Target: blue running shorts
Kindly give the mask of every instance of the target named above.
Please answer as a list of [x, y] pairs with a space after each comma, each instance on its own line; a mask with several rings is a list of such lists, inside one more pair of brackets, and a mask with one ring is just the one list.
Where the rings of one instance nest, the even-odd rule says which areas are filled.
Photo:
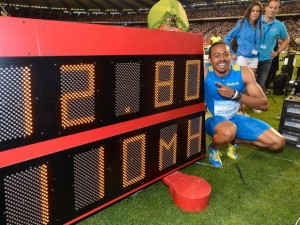
[[[271, 126], [263, 121], [262, 121], [258, 119], [243, 115], [239, 114], [237, 114], [228, 121], [230, 121], [234, 123], [237, 127], [237, 131], [236, 138], [244, 140], [253, 141], [257, 140], [258, 136], [262, 134], [265, 131], [272, 127]], [[228, 119], [225, 118], [221, 116], [213, 116], [215, 117], [210, 117], [206, 119], [205, 124], [206, 133], [212, 137], [215, 133], [215, 126], [220, 122], [228, 120]]]

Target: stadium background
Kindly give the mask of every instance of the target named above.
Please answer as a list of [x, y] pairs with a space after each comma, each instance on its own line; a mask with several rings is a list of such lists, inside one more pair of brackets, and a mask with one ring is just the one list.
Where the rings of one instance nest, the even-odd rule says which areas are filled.
[[[6, 15], [16, 17], [33, 18], [66, 21], [72, 21], [134, 27], [147, 28], [147, 17], [150, 9], [158, 1], [154, 0], [146, 0], [140, 1], [128, 0], [124, 1], [120, 0], [53, 0], [1, 0], [0, 4], [1, 15]], [[218, 34], [223, 38], [234, 26], [238, 19], [240, 19], [251, 2], [251, 0], [225, 0], [221, 1], [217, 0], [210, 1], [206, 0], [182, 0], [180, 1], [186, 12], [190, 24], [188, 32], [203, 33], [205, 51], [209, 47], [210, 39], [214, 34]], [[300, 40], [300, 5], [299, 0], [287, 0], [281, 2], [280, 13], [276, 16], [280, 21], [284, 22], [288, 30], [291, 40], [289, 47], [287, 51], [296, 53], [299, 62]], [[284, 59], [286, 51], [280, 56]], [[294, 70], [293, 79], [296, 75], [296, 70]], [[280, 73], [282, 65], [280, 65], [278, 73]], [[295, 67], [299, 66], [297, 61]], [[262, 3], [267, 2], [263, 0]]]
[[[6, 14], [16, 17], [37, 18], [54, 20], [73, 21], [79, 21], [93, 23], [111, 24], [116, 25], [142, 27], [147, 27], [147, 19], [148, 13], [151, 8], [157, 1], [151, 0], [136, 1], [130, 0], [125, 1], [117, 0], [87, 0], [83, 1], [65, 0], [49, 0], [45, 1], [41, 0], [1, 0], [0, 3], [2, 6], [2, 14]], [[243, 16], [246, 9], [251, 1], [243, 0], [226, 0], [222, 1], [194, 0], [180, 0], [181, 3], [186, 11], [190, 23], [189, 32], [200, 32], [204, 34], [204, 39], [209, 40], [212, 35], [216, 33], [223, 37], [233, 27], [237, 20]], [[292, 40], [297, 41], [299, 45], [300, 6], [299, 1], [295, 0], [282, 1], [282, 5], [279, 14], [277, 18], [285, 23]], [[292, 41], [292, 45], [298, 46]], [[263, 3], [266, 1], [260, 1]]]
[[[158, 1], [152, 0], [145, 0], [141, 1], [127, 0], [125, 1], [119, 0], [47, 0], [0, 0], [1, 14], [16, 17], [33, 18], [64, 21], [72, 21], [134, 27], [147, 28], [147, 17], [150, 9]], [[225, 0], [221, 1], [217, 0], [210, 1], [206, 0], [181, 0], [180, 2], [183, 6], [186, 12], [190, 24], [188, 32], [202, 33], [204, 37], [204, 49], [206, 53], [210, 43], [210, 39], [214, 34], [218, 34], [223, 38], [234, 26], [237, 21], [243, 16], [246, 9], [252, 1], [246, 0]], [[289, 47], [281, 55], [281, 60], [277, 74], [281, 74], [281, 69], [287, 52], [296, 54], [296, 62], [292, 77], [292, 80], [296, 78], [299, 65], [300, 57], [299, 53], [300, 49], [300, 5], [298, 0], [281, 1], [280, 13], [275, 17], [286, 24], [291, 40]], [[262, 3], [267, 2], [263, 0]]]
[[[148, 0], [140, 1], [118, 1], [114, 0], [110, 1], [86, 0], [81, 1], [61, 0], [57, 1], [51, 0], [42, 1], [38, 0], [14, 1], [6, 0], [8, 1], [0, 1], [2, 10], [1, 14], [15, 17], [36, 18], [53, 20], [70, 21], [105, 24], [110, 25], [127, 26], [147, 28], [147, 23], [146, 21], [149, 10], [157, 1]], [[250, 1], [179, 1], [184, 5], [190, 24], [189, 32], [199, 32], [203, 33], [205, 41], [209, 47], [209, 39], [213, 34], [217, 33], [223, 37], [234, 25], [238, 19], [242, 16]], [[299, 31], [300, 19], [299, 21], [300, 10], [299, 1], [283, 1], [282, 7], [277, 18], [285, 23], [291, 38], [291, 42], [288, 50], [296, 53], [298, 59], [295, 68], [299, 68]], [[287, 52], [284, 52], [281, 57], [283, 58]], [[294, 68], [294, 73], [293, 78], [295, 78], [296, 72]], [[273, 224], [279, 224], [279, 219]], [[296, 186], [289, 185], [294, 189]], [[223, 223], [225, 224], [235, 224], [234, 223]], [[152, 190], [156, 188], [151, 187]], [[260, 157], [264, 157], [262, 154]], [[93, 224], [91, 221], [89, 224]]]

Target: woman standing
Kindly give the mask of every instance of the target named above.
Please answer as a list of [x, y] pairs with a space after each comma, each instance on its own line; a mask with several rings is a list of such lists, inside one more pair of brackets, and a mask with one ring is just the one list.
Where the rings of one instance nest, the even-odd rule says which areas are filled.
[[[247, 9], [245, 15], [243, 19], [239, 20], [235, 27], [227, 34], [224, 40], [230, 47], [233, 61], [231, 63], [236, 64], [243, 66], [248, 66], [253, 72], [255, 74], [257, 68], [259, 51], [260, 39], [262, 31], [261, 22], [261, 16], [263, 12], [263, 5], [258, 1], [254, 1]], [[232, 43], [235, 39], [238, 45], [236, 52], [233, 51], [233, 47]]]
[[[263, 6], [258, 0], [250, 4], [246, 11], [243, 19], [239, 20], [235, 27], [227, 34], [224, 40], [230, 47], [231, 52], [232, 56], [232, 64], [236, 64], [242, 66], [248, 66], [253, 72], [255, 76], [258, 64], [260, 40], [262, 32], [261, 18], [263, 11]], [[246, 106], [242, 104], [241, 109], [241, 113], [248, 115], [245, 111]], [[235, 47], [233, 43], [237, 44], [237, 48]]]

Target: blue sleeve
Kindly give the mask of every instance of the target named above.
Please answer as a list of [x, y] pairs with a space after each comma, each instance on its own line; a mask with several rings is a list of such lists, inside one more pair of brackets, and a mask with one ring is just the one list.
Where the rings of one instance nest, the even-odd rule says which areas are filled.
[[238, 22], [234, 28], [230, 31], [229, 32], [225, 37], [224, 40], [225, 43], [229, 45], [231, 54], [235, 54], [232, 49], [232, 47], [231, 43], [232, 39], [237, 38], [238, 34], [240, 30], [240, 21], [238, 21]]
[[281, 23], [280, 32], [280, 37], [283, 41], [288, 35], [288, 33], [286, 27], [283, 23]]

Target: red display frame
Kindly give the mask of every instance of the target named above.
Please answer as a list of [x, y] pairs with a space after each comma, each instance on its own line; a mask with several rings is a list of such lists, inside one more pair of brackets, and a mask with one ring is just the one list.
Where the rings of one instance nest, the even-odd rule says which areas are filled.
[[37, 56], [83, 56], [106, 55], [167, 55], [190, 54], [203, 54], [203, 35], [199, 33], [174, 32], [172, 31], [152, 30], [144, 28], [135, 28], [116, 26], [100, 25], [81, 23], [63, 22], [47, 20], [40, 20], [20, 18], [0, 17], [0, 31], [1, 35], [0, 42], [0, 57]]
[[[54, 57], [63, 58], [100, 56], [119, 57], [117, 61], [122, 61], [122, 57], [131, 56], [152, 56], [154, 63], [158, 56], [169, 56], [175, 61], [179, 61], [186, 56], [192, 56], [201, 62], [200, 76], [203, 83], [203, 34], [156, 30], [91, 24], [29, 19], [23, 18], [0, 17], [0, 29], [1, 35], [0, 40], [0, 69], [5, 63], [1, 62], [7, 59], [11, 62], [18, 62], [23, 58], [30, 62], [31, 58], [35, 64], [40, 59], [51, 61]], [[11, 206], [5, 202], [4, 188], [9, 189], [10, 187], [6, 180], [14, 175], [18, 170], [28, 172], [30, 168], [43, 163], [49, 164], [49, 170], [55, 165], [55, 158], [66, 157], [66, 154], [71, 155], [83, 150], [84, 146], [108, 140], [110, 142], [114, 137], [119, 138], [125, 135], [134, 134], [141, 130], [145, 130], [172, 122], [180, 124], [182, 120], [192, 119], [200, 114], [203, 120], [205, 109], [203, 98], [203, 85], [199, 85], [201, 89], [201, 94], [198, 99], [192, 101], [188, 104], [177, 107], [165, 107], [160, 111], [145, 116], [131, 117], [120, 122], [77, 132], [12, 148], [4, 149], [0, 152], [0, 169], [3, 173], [0, 178], [0, 184], [4, 186], [0, 191], [0, 205], [9, 212]], [[90, 206], [79, 212], [72, 212], [60, 215], [55, 207], [60, 204], [55, 202], [49, 206], [51, 218], [49, 220], [51, 224], [72, 224], [149, 185], [169, 174], [205, 157], [205, 137], [203, 124], [202, 131], [202, 147], [196, 155], [189, 158], [179, 159], [177, 164], [159, 173], [137, 186], [130, 187], [120, 191], [120, 195], [113, 193], [114, 198], [101, 201], [95, 206]], [[50, 194], [51, 199], [60, 199], [59, 195], [65, 191], [72, 189], [72, 181], [66, 181], [66, 185], [58, 184], [53, 180], [59, 179], [63, 180], [57, 170], [64, 170], [63, 166], [52, 172], [56, 177], [48, 179], [55, 189], [64, 189]], [[0, 223], [6, 222], [4, 213], [0, 219]], [[67, 203], [66, 210], [71, 203]]]

